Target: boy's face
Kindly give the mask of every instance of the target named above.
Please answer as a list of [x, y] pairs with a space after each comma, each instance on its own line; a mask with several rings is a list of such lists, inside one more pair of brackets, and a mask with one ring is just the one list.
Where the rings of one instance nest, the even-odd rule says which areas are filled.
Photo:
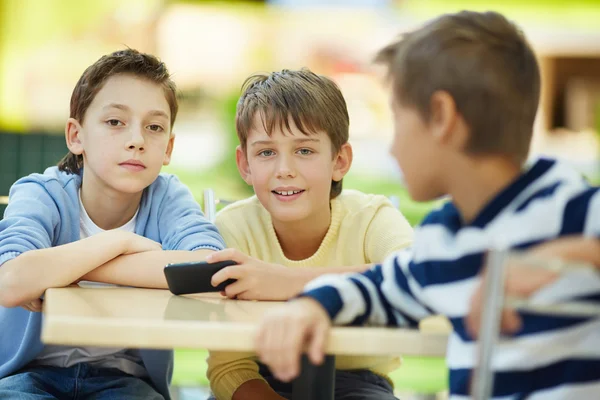
[[71, 118], [67, 124], [68, 142], [70, 150], [76, 154], [82, 154], [84, 158], [84, 172], [87, 179], [94, 179], [122, 193], [136, 193], [141, 191], [152, 183], [158, 175], [162, 166], [169, 164], [174, 140], [170, 127], [171, 117], [169, 107], [162, 86], [131, 75], [115, 75], [107, 80], [102, 88], [97, 94], [86, 112], [83, 125]]
[[240, 146], [237, 151], [237, 161], [240, 172], [245, 181], [252, 186], [259, 200], [271, 215], [272, 219], [282, 222], [298, 221], [317, 216], [329, 211], [330, 192], [332, 180], [341, 181], [350, 166], [352, 158], [351, 146], [346, 143], [337, 155], [333, 155], [331, 140], [325, 132], [320, 132], [306, 136], [290, 121], [291, 132], [282, 132], [279, 127], [275, 127], [270, 137], [265, 130], [258, 112], [254, 119], [253, 127], [247, 139], [245, 152]]
[[391, 107], [394, 121], [394, 138], [390, 152], [397, 162], [403, 174], [409, 193], [413, 200], [420, 201], [428, 201], [439, 197], [444, 194], [441, 177], [444, 154], [435, 138], [430, 125], [426, 123], [415, 108], [405, 106], [392, 99]]

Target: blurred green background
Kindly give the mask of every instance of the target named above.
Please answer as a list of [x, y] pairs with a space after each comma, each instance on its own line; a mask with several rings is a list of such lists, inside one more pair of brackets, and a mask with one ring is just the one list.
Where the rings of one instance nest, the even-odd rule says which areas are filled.
[[[62, 133], [69, 110], [69, 95], [84, 69], [104, 54], [127, 46], [158, 55], [167, 63], [179, 88], [181, 107], [175, 129], [177, 135], [173, 163], [164, 171], [177, 174], [201, 202], [203, 189], [212, 188], [220, 199], [237, 200], [253, 194], [238, 175], [233, 154], [237, 141], [234, 126], [235, 107], [243, 79], [254, 72], [306, 67], [335, 79], [347, 99], [351, 122], [351, 141], [355, 150], [355, 163], [344, 181], [344, 187], [396, 197], [403, 215], [415, 226], [436, 203], [414, 203], [402, 184], [402, 176], [387, 153], [392, 131], [386, 91], [381, 82], [381, 72], [371, 64], [373, 53], [396, 35], [442, 13], [464, 9], [501, 11], [523, 28], [539, 57], [544, 87], [530, 156], [548, 155], [565, 159], [597, 182], [600, 117], [600, 1], [590, 0], [552, 1], [535, 0], [471, 1], [439, 0], [323, 0], [224, 1], [126, 0], [0, 0], [0, 200], [17, 178], [54, 164], [67, 152]], [[428, 394], [445, 389], [446, 373], [442, 360], [407, 358], [404, 366], [393, 375], [398, 387]], [[177, 350], [174, 382], [179, 385], [206, 385], [204, 351]]]

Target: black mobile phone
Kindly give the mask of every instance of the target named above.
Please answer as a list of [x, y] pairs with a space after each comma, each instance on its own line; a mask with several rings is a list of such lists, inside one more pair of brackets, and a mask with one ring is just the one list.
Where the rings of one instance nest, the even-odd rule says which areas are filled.
[[233, 279], [226, 280], [216, 287], [212, 286], [211, 281], [213, 275], [217, 272], [224, 268], [232, 265], [236, 265], [236, 262], [228, 260], [214, 263], [200, 262], [176, 263], [166, 265], [164, 269], [165, 276], [168, 284], [169, 290], [176, 295], [211, 292], [219, 292], [225, 290], [226, 286], [236, 281]]

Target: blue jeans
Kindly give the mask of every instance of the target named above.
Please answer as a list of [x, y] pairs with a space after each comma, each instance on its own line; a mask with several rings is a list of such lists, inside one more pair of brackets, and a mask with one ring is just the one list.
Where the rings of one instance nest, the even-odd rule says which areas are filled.
[[[392, 385], [384, 378], [368, 370], [336, 370], [335, 375], [335, 390], [334, 394], [335, 400], [399, 400], [394, 396]], [[271, 387], [281, 396], [287, 399], [292, 399], [292, 383], [285, 383], [276, 379], [265, 365], [259, 363], [259, 372], [266, 380]], [[212, 396], [209, 400], [216, 400]]]
[[7, 377], [0, 379], [0, 399], [21, 400], [113, 400], [138, 399], [165, 400], [146, 380], [131, 376], [117, 369], [107, 368], [96, 368], [84, 363], [67, 368], [39, 366], [35, 367], [27, 367]]

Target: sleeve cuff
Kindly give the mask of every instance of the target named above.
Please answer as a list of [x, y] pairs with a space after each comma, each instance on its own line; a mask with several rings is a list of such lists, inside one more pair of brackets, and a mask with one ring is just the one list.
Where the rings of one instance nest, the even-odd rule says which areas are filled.
[[192, 249], [191, 251], [204, 250], [212, 250], [217, 251], [224, 250], [222, 249], [224, 248], [211, 245], [200, 245], [202, 246], [198, 246]]
[[311, 298], [315, 300], [322, 305], [328, 314], [331, 320], [333, 321], [343, 308], [343, 303], [341, 297], [338, 292], [334, 287], [328, 286], [313, 289], [305, 292], [300, 295], [300, 297], [306, 297]]
[[1, 266], [6, 262], [11, 260], [15, 258], [21, 254], [20, 252], [12, 251], [8, 251], [10, 252], [6, 252], [0, 255], [0, 266]]
[[259, 380], [266, 381], [258, 372], [247, 370], [241, 370], [239, 371], [233, 371], [224, 375], [217, 384], [212, 387], [211, 388], [217, 400], [231, 400], [235, 392], [246, 382], [253, 380]]

